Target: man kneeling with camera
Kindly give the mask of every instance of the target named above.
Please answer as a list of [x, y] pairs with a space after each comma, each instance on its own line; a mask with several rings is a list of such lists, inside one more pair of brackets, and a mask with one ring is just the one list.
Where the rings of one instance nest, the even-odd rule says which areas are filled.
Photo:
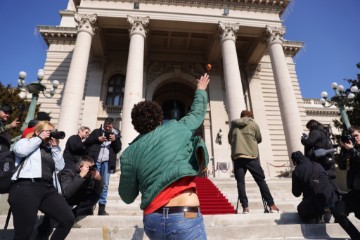
[[71, 206], [77, 206], [72, 210], [76, 219], [80, 216], [93, 215], [93, 210], [100, 197], [103, 187], [100, 174], [97, 170], [96, 166], [93, 159], [87, 155], [81, 156], [76, 168], [76, 172], [70, 168], [66, 168], [59, 172], [58, 174], [62, 192], [63, 195], [67, 201]]
[[[82, 217], [89, 215], [93, 215], [93, 211], [94, 207], [100, 198], [100, 195], [103, 189], [103, 186], [100, 175], [92, 158], [86, 155], [80, 157], [80, 159], [77, 163], [76, 168], [76, 173], [71, 167], [65, 168], [58, 173], [58, 176], [63, 196], [71, 207], [76, 220], [77, 222], [81, 216]], [[45, 214], [43, 221], [38, 228], [37, 240], [48, 239], [53, 230], [53, 224], [49, 215]], [[77, 228], [81, 227], [76, 221], [73, 227]]]

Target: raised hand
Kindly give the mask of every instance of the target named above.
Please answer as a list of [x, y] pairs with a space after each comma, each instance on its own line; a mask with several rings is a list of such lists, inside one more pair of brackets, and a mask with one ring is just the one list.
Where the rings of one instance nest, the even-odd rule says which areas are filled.
[[199, 78], [201, 79], [197, 79], [197, 89], [200, 90], [206, 90], [207, 87], [210, 80], [209, 75], [206, 73]]

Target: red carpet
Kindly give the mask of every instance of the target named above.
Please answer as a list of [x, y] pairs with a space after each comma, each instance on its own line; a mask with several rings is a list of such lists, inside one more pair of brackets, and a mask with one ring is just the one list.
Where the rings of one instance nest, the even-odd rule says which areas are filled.
[[200, 202], [200, 210], [203, 215], [222, 214], [234, 214], [235, 210], [234, 208], [227, 199], [213, 183], [211, 180], [205, 177], [196, 177], [195, 180], [197, 187], [197, 191]]

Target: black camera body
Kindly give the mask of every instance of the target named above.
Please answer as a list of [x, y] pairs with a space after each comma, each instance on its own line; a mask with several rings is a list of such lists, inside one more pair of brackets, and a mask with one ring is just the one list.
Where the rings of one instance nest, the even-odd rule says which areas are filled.
[[347, 143], [352, 142], [354, 145], [355, 139], [350, 135], [344, 135], [342, 136], [341, 136], [340, 140], [342, 141], [340, 142]]
[[50, 137], [57, 139], [64, 139], [65, 137], [65, 132], [61, 131], [56, 131], [58, 130], [54, 131], [50, 133]]
[[109, 139], [110, 141], [110, 135], [114, 133], [110, 132], [106, 132], [105, 130], [104, 135], [108, 141]]
[[95, 164], [89, 167], [89, 171], [96, 171], [97, 169], [97, 165]]

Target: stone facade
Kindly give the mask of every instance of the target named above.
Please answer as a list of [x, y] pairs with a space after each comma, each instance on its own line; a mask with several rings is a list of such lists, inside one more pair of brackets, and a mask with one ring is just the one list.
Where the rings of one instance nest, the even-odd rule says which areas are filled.
[[260, 148], [260, 159], [267, 177], [286, 173], [291, 167], [289, 157], [292, 151], [303, 149], [300, 140], [301, 133], [307, 130], [303, 127], [309, 119], [315, 118], [328, 124], [330, 117], [337, 117], [334, 110], [326, 110], [310, 101], [302, 98], [293, 58], [302, 49], [302, 42], [284, 40], [285, 27], [280, 18], [290, 2], [289, 0], [245, 0], [231, 1], [199, 0], [195, 1], [179, 0], [112, 1], [94, 0], [69, 0], [67, 9], [60, 12], [62, 18], [59, 26], [38, 26], [39, 31], [49, 47], [44, 69], [48, 79], [58, 79], [60, 83], [59, 89], [52, 99], [40, 98], [41, 110], [51, 113], [52, 118], [60, 130], [66, 131], [67, 136], [75, 134], [79, 125], [86, 125], [93, 129], [99, 127], [105, 117], [113, 117], [116, 121], [116, 126], [121, 129], [124, 149], [137, 134], [131, 124], [130, 114], [133, 105], [144, 99], [158, 101], [163, 108], [166, 120], [175, 116], [172, 111], [177, 110], [179, 116], [186, 114], [191, 104], [196, 85], [195, 78], [205, 71], [204, 66], [208, 63], [212, 64], [208, 110], [204, 123], [199, 132], [204, 138], [213, 161], [209, 167], [209, 174], [218, 177], [227, 177], [231, 175], [232, 165], [227, 137], [230, 121], [239, 117], [241, 110], [248, 109], [254, 112], [255, 119], [261, 127], [263, 138]]

